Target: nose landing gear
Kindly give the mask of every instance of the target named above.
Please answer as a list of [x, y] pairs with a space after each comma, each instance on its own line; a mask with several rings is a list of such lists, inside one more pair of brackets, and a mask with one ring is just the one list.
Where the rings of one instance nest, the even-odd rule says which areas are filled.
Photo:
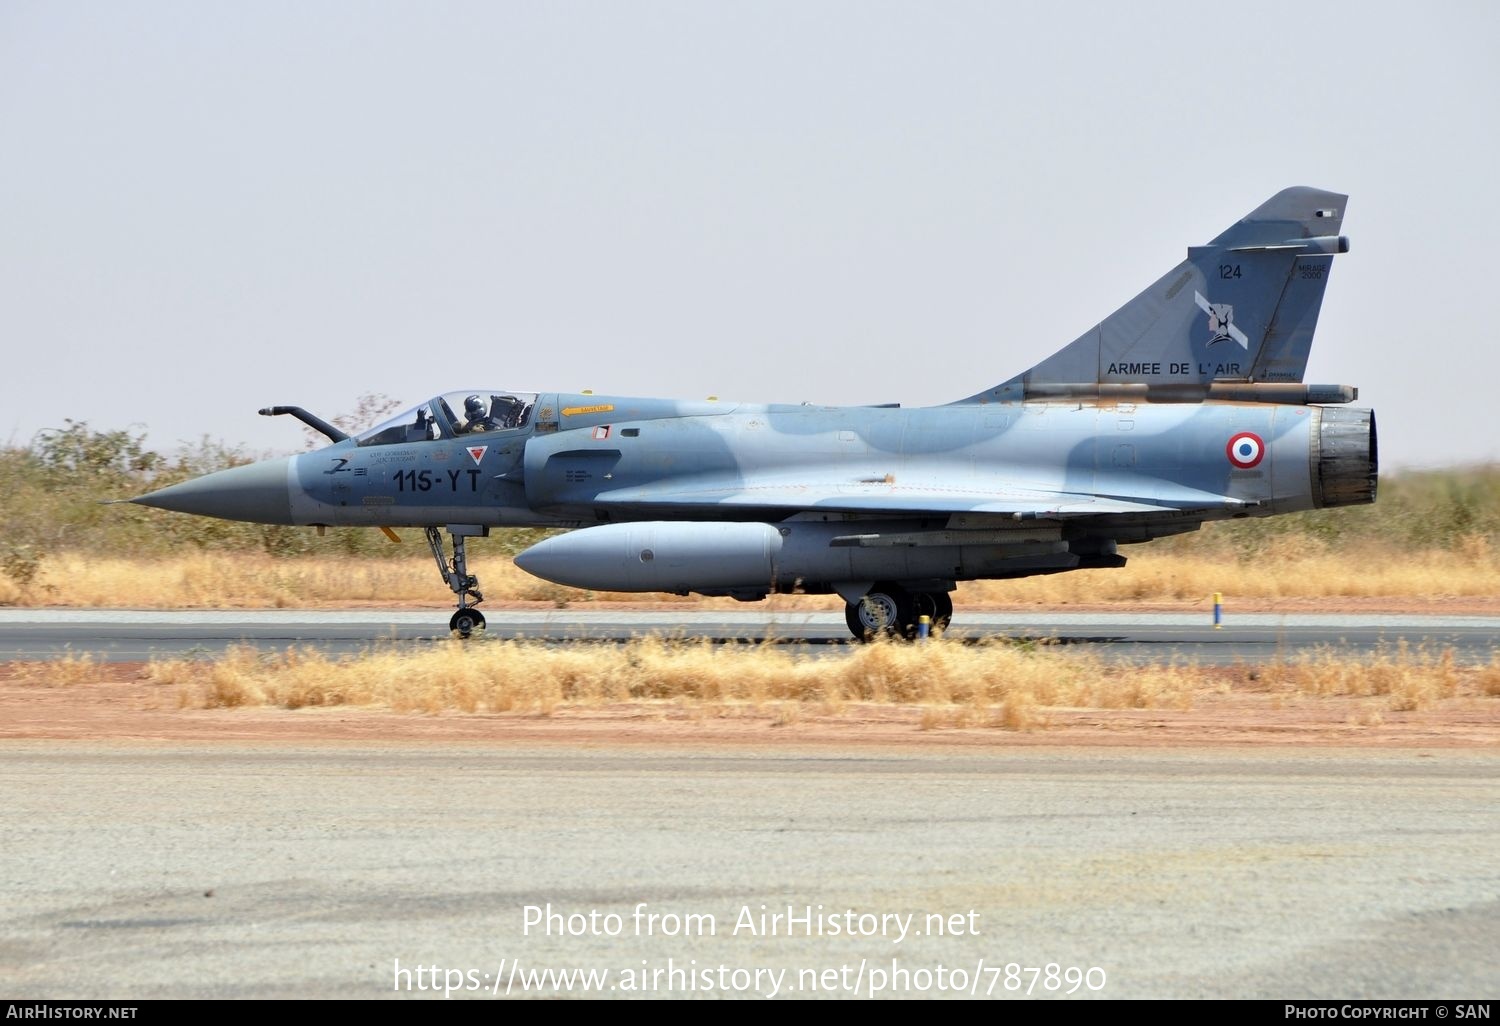
[[482, 631], [486, 625], [485, 616], [472, 606], [483, 601], [483, 595], [478, 589], [478, 579], [467, 571], [465, 544], [467, 537], [487, 535], [487, 528], [467, 525], [447, 525], [452, 539], [453, 555], [451, 561], [446, 557], [441, 533], [437, 527], [426, 527], [425, 534], [443, 579], [458, 599], [458, 609], [450, 619], [449, 626], [454, 635], [462, 639], [468, 638], [476, 631]]

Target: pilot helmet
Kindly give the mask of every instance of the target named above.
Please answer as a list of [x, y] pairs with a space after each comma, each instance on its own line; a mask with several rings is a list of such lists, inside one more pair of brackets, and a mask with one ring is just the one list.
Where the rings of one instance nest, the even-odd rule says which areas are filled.
[[470, 395], [465, 399], [464, 406], [466, 415], [472, 417], [484, 415], [484, 405], [479, 395]]

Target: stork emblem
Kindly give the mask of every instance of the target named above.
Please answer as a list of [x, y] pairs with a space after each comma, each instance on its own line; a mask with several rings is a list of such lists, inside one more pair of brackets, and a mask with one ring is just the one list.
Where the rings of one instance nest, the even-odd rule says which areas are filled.
[[1213, 333], [1208, 345], [1212, 346], [1223, 341], [1234, 340], [1248, 352], [1248, 337], [1237, 327], [1233, 324], [1233, 306], [1229, 304], [1212, 304], [1202, 294], [1195, 291], [1194, 298], [1196, 305], [1208, 314], [1210, 331]]

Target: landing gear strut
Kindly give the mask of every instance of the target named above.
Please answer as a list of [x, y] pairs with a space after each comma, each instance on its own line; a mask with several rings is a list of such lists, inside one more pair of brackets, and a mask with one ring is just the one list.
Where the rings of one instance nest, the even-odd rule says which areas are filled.
[[919, 617], [929, 616], [932, 629], [936, 632], [946, 629], [951, 619], [953, 608], [951, 597], [945, 592], [911, 592], [896, 585], [882, 583], [874, 586], [858, 603], [846, 603], [846, 624], [855, 638], [862, 641], [870, 641], [880, 636], [908, 639], [917, 637]]
[[435, 527], [428, 527], [424, 531], [442, 577], [457, 597], [458, 609], [449, 621], [450, 630], [460, 638], [468, 638], [475, 630], [484, 630], [486, 623], [485, 616], [470, 605], [483, 602], [483, 595], [478, 589], [478, 579], [467, 571], [465, 545], [467, 534], [451, 528], [453, 555], [451, 561], [446, 558], [441, 532]]

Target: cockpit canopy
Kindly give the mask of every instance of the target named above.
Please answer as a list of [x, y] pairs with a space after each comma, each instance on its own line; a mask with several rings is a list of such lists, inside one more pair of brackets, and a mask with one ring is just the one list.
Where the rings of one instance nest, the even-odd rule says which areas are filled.
[[400, 444], [456, 437], [476, 433], [517, 431], [529, 427], [537, 394], [504, 390], [485, 390], [448, 393], [429, 400], [357, 435], [355, 440], [359, 446]]

